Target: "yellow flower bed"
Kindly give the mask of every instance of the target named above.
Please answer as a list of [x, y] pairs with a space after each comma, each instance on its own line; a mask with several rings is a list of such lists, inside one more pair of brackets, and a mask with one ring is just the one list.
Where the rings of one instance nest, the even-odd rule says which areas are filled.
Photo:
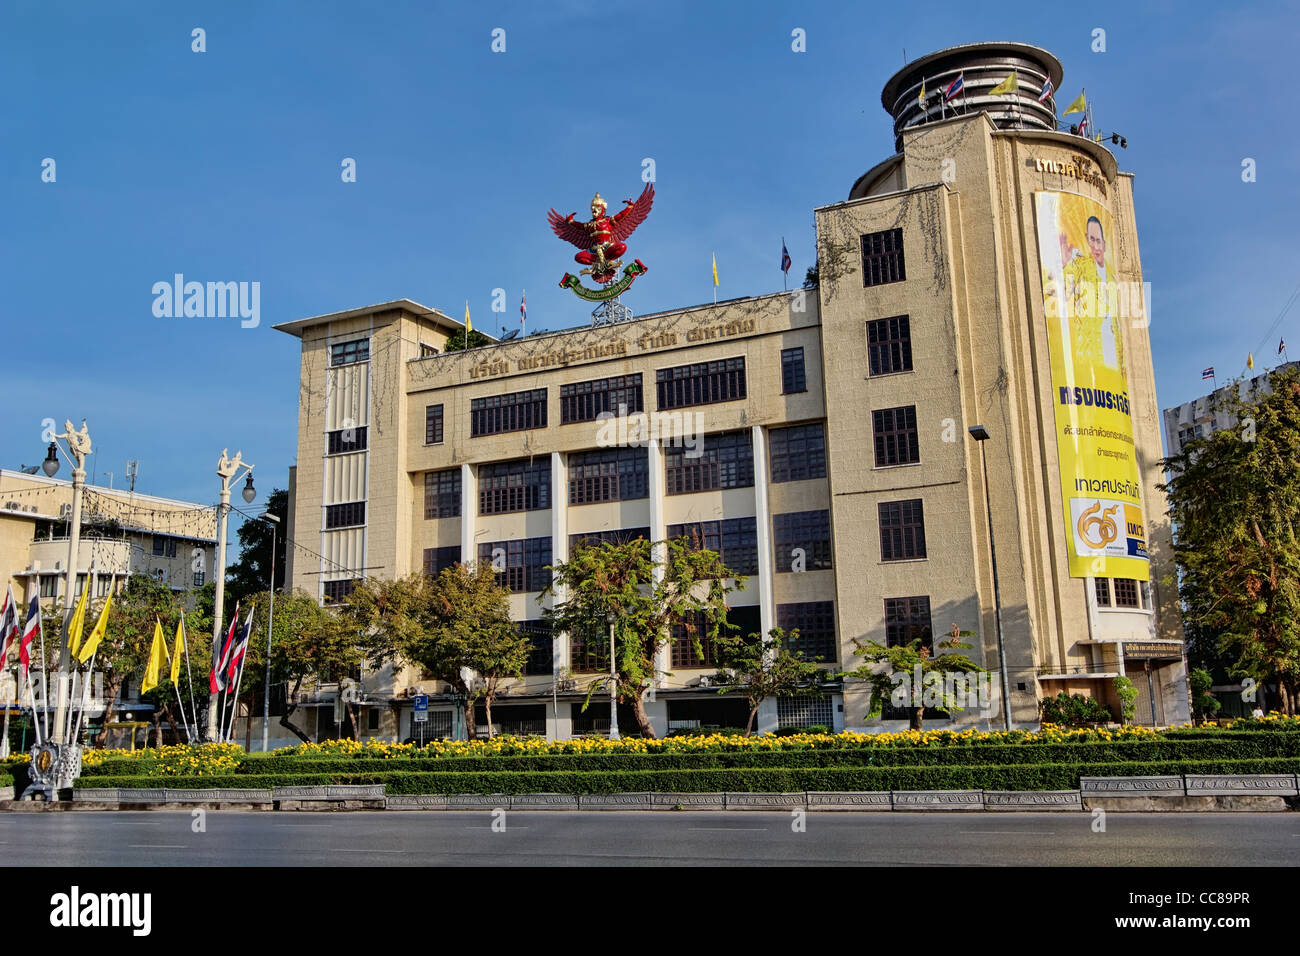
[[244, 750], [236, 744], [213, 744], [192, 745], [171, 745], [134, 751], [120, 749], [88, 750], [83, 753], [83, 766], [96, 766], [111, 758], [132, 758], [142, 760], [147, 775], [170, 776], [206, 776], [237, 773], [244, 760]]

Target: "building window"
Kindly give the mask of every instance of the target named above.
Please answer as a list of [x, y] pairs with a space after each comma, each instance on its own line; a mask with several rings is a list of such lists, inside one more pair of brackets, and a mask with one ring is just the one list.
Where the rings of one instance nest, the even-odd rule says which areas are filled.
[[435, 356], [439, 354], [439, 349], [426, 343], [421, 342], [419, 345], [419, 357], [423, 358]]
[[883, 375], [913, 370], [910, 336], [910, 322], [908, 316], [899, 316], [867, 322], [867, 331], [869, 366], [870, 375]]
[[373, 732], [379, 730], [380, 722], [380, 709], [376, 707], [371, 707], [367, 709], [367, 730]]
[[177, 552], [176, 539], [165, 536], [154, 535], [152, 539], [152, 552], [154, 556], [160, 556], [172, 558], [176, 557]]
[[915, 406], [904, 406], [873, 411], [873, 425], [876, 467], [915, 463], [919, 462], [919, 444]]
[[[608, 630], [594, 630], [584, 638], [575, 632], [570, 635], [570, 652], [571, 672], [578, 674], [601, 673], [609, 671], [609, 656], [610, 646]], [[578, 732], [576, 725], [573, 732]], [[575, 710], [581, 705], [575, 705]]]
[[1113, 582], [1116, 607], [1125, 608], [1140, 608], [1138, 582], [1132, 579], [1114, 578]]
[[195, 571], [193, 574], [193, 587], [198, 588], [203, 586], [205, 582], [205, 571]]
[[929, 596], [916, 596], [900, 598], [888, 598], [884, 600], [886, 643], [888, 647], [907, 646], [919, 639], [924, 647], [932, 650], [932, 626]]
[[568, 483], [568, 500], [570, 504], [643, 499], [648, 497], [648, 449], [629, 447], [605, 449], [571, 454], [568, 459], [569, 472]]
[[356, 581], [355, 579], [323, 581], [324, 603], [329, 604], [336, 603], [344, 599], [353, 591]]
[[[712, 668], [718, 665], [715, 645], [709, 633], [709, 627], [703, 612], [694, 612], [686, 621], [671, 628], [672, 637], [670, 661], [673, 668]], [[731, 634], [747, 638], [759, 632], [761, 628], [759, 609], [755, 606], [726, 609], [726, 623], [719, 623], [719, 635]], [[728, 628], [728, 624], [733, 625], [735, 630]]]
[[363, 501], [326, 506], [326, 521], [325, 526], [326, 530], [361, 526], [365, 524], [365, 509], [367, 504]]
[[571, 555], [578, 547], [598, 547], [606, 543], [613, 545], [621, 545], [635, 540], [639, 538], [649, 540], [651, 530], [647, 527], [641, 528], [605, 530], [571, 534], [569, 538], [569, 549]]
[[1111, 607], [1110, 588], [1110, 579], [1106, 578], [1095, 578], [1094, 581], [1097, 604], [1102, 607]]
[[[754, 483], [753, 452], [752, 439], [748, 431], [703, 436], [697, 448], [671, 447], [664, 449], [666, 473], [666, 493], [670, 495], [714, 490], [752, 487]], [[690, 458], [689, 451], [697, 456]]]
[[775, 565], [776, 572], [794, 572], [797, 567], [804, 570], [819, 570], [832, 568], [832, 554], [829, 510], [814, 510], [803, 512], [777, 514], [772, 516]]
[[425, 444], [442, 444], [444, 439], [444, 404], [426, 405], [426, 423]]
[[499, 583], [513, 593], [534, 592], [541, 591], [550, 581], [550, 573], [547, 569], [552, 561], [552, 544], [550, 536], [494, 542], [479, 543], [478, 558], [480, 564], [493, 566], [499, 575]]
[[352, 452], [364, 451], [367, 446], [367, 440], [368, 426], [356, 426], [349, 428], [331, 431], [327, 435], [327, 454], [340, 454]]
[[815, 726], [823, 726], [834, 729], [834, 713], [832, 699], [827, 695], [816, 696], [777, 697], [777, 715], [779, 727], [788, 727], [805, 728]]
[[758, 574], [757, 542], [757, 521], [754, 516], [722, 520], [669, 525], [666, 530], [668, 539], [686, 538], [690, 547], [697, 550], [709, 550], [718, 554], [723, 564], [730, 570], [739, 575]]
[[560, 391], [561, 424], [592, 421], [604, 414], [622, 416], [644, 410], [641, 372], [627, 375], [562, 385]]
[[55, 574], [43, 575], [39, 578], [39, 594], [41, 598], [54, 598], [58, 596], [59, 576]]
[[424, 574], [432, 577], [439, 575], [442, 571], [459, 563], [461, 559], [461, 546], [448, 546], [439, 548], [427, 548], [423, 550], [423, 568]]
[[782, 372], [782, 388], [783, 394], [806, 392], [806, 380], [804, 362], [804, 353], [802, 347], [781, 350]]
[[547, 427], [547, 389], [536, 389], [470, 400], [471, 437], [496, 434], [526, 429], [543, 428]]
[[367, 361], [369, 357], [369, 339], [360, 339], [331, 345], [331, 366], [337, 366]]
[[[829, 601], [784, 604], [777, 605], [777, 624], [787, 635], [787, 644], [791, 651], [801, 651], [807, 661], [836, 661], [837, 655], [833, 603]], [[798, 630], [798, 637], [790, 638], [790, 631]]]
[[771, 481], [775, 483], [826, 477], [825, 437], [823, 423], [771, 429], [769, 433]]
[[890, 229], [861, 236], [864, 286], [868, 287], [905, 280], [905, 270], [902, 229]]
[[487, 515], [546, 509], [550, 507], [550, 492], [551, 470], [549, 456], [533, 460], [525, 459], [480, 466], [478, 477], [479, 515]]
[[670, 409], [736, 400], [746, 398], [745, 359], [741, 357], [693, 364], [657, 370], [658, 409]]
[[426, 472], [424, 476], [424, 519], [458, 517], [461, 513], [462, 488], [460, 467], [438, 471]]
[[926, 558], [926, 549], [922, 499], [913, 499], [901, 501], [879, 503], [880, 540], [881, 544], [881, 561], [890, 561]]
[[543, 619], [517, 622], [519, 634], [529, 640], [530, 650], [523, 672], [525, 676], [549, 675], [553, 674], [553, 640], [551, 628]]

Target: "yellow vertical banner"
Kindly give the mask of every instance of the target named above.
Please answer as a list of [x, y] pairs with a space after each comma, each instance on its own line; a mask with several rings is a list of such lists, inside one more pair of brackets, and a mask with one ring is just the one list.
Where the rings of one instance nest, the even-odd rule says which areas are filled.
[[1108, 211], [1091, 198], [1068, 193], [1044, 191], [1035, 193], [1036, 220], [1052, 385], [1064, 525], [1071, 577], [1116, 577], [1148, 581], [1149, 567], [1122, 332], [1124, 317], [1142, 307], [1134, 299], [1143, 295], [1140, 284], [1121, 281], [1116, 272], [1113, 221]]

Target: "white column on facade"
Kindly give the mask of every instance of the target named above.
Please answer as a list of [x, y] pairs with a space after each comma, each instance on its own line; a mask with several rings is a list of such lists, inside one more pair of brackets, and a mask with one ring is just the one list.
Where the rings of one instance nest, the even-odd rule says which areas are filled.
[[469, 464], [461, 464], [461, 482], [462, 486], [460, 515], [461, 525], [461, 564], [469, 565], [477, 560], [475, 541], [477, 506], [477, 488], [476, 467]]
[[775, 610], [773, 590], [774, 564], [769, 503], [769, 483], [767, 443], [764, 427], [756, 424], [752, 429], [756, 521], [757, 535], [759, 604], [761, 633], [765, 638], [775, 625]]
[[[569, 561], [569, 552], [567, 522], [568, 494], [568, 477], [567, 457], [564, 453], [551, 452], [552, 564], [556, 565]], [[563, 669], [570, 667], [569, 643], [567, 633], [553, 634], [553, 672], [556, 680]], [[551, 599], [551, 608], [567, 600], [567, 589], [562, 586], [557, 586]]]
[[[655, 542], [663, 542], [667, 536], [664, 509], [665, 476], [663, 455], [658, 439], [650, 438], [647, 445], [648, 463], [648, 482], [650, 513], [650, 541]], [[657, 651], [655, 662], [656, 674], [666, 673], [672, 664], [669, 649], [666, 644]], [[665, 546], [659, 545], [654, 550], [653, 556], [656, 563], [654, 572], [656, 581], [663, 580], [663, 565], [666, 560]], [[656, 678], [656, 686], [661, 685], [663, 680]]]

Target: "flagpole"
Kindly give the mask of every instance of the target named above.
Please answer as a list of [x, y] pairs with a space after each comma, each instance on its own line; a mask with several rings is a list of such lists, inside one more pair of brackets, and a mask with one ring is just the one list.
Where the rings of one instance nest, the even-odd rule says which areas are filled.
[[229, 739], [233, 734], [233, 726], [238, 707], [238, 697], [240, 689], [242, 685], [242, 677], [246, 667], [246, 653], [245, 658], [241, 661], [238, 675], [236, 680], [235, 699], [235, 704], [232, 708], [232, 714], [229, 731], [227, 737], [227, 742], [233, 742]]
[[188, 650], [188, 638], [184, 626], [184, 618], [182, 613], [181, 619], [182, 637], [182, 644], [185, 656], [186, 664], [187, 678], [191, 700], [191, 711], [194, 716], [194, 727], [195, 737], [197, 737], [198, 730], [196, 705], [194, 700], [192, 674]]
[[38, 594], [37, 601], [38, 613], [37, 617], [40, 642], [40, 651], [42, 666], [42, 683], [44, 703], [42, 718], [45, 724], [45, 736], [49, 736], [49, 711], [48, 682], [47, 676], [48, 666], [44, 646], [44, 637], [43, 614], [40, 607]]
[[[5, 712], [3, 726], [3, 737], [0, 741], [0, 759], [7, 759], [10, 753], [9, 733], [11, 703], [13, 695], [6, 680], [5, 687]], [[7, 671], [7, 659], [3, 668]], [[17, 683], [15, 674], [15, 689]], [[0, 641], [4, 640], [0, 636]]]
[[79, 738], [84, 717], [88, 704], [86, 697], [90, 684], [89, 675], [93, 675], [93, 671], [98, 652], [97, 649], [93, 653], [89, 663], [88, 676], [87, 680], [83, 684], [83, 705], [78, 714], [77, 721], [74, 729], [77, 737]]
[[36, 705], [34, 697], [34, 690], [31, 678], [30, 665], [25, 676], [28, 689], [32, 715], [32, 723], [36, 738], [36, 746], [41, 745], [42, 741], [41, 725], [36, 716]]
[[69, 688], [67, 698], [69, 702], [69, 710], [64, 728], [60, 728], [64, 731], [64, 740], [70, 744], [76, 743], [71, 737], [71, 733], [73, 726], [73, 716], [74, 706], [71, 702], [75, 700], [76, 692], [76, 682], [79, 671], [74, 668], [69, 675]]

